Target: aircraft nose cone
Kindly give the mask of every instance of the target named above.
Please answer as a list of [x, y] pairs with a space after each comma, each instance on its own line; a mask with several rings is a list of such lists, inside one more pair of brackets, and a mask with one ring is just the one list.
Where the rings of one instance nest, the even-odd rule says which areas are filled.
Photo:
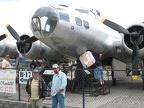
[[37, 38], [45, 37], [49, 37], [53, 32], [57, 24], [58, 18], [57, 12], [55, 8], [51, 6], [44, 6], [46, 7], [42, 7], [38, 9], [37, 10], [34, 14], [31, 20], [31, 27], [32, 31]]

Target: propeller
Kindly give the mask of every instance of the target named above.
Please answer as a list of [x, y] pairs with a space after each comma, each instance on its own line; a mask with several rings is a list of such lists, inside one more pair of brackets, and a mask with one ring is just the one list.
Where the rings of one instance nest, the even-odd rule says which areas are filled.
[[[25, 50], [27, 49], [28, 45], [38, 40], [37, 38], [33, 36], [29, 38], [22, 40], [18, 34], [12, 27], [12, 25], [11, 27], [8, 23], [6, 26], [6, 27], [10, 33], [16, 40], [17, 42], [16, 43], [19, 48], [19, 49], [18, 53], [19, 55], [23, 48], [24, 52], [27, 52]], [[19, 64], [19, 57], [17, 57], [16, 64], [16, 68], [18, 68]]]
[[4, 35], [0, 35], [0, 41], [4, 39], [9, 35], [6, 34], [2, 34]]
[[134, 32], [130, 33], [128, 30], [117, 24], [107, 19], [102, 19], [101, 22], [111, 28], [119, 32], [120, 33], [126, 34], [126, 35], [130, 36], [131, 40], [132, 41], [134, 46], [133, 45], [132, 60], [132, 74], [134, 79], [138, 74], [138, 64], [139, 60], [137, 59], [139, 59], [138, 54], [139, 46], [138, 46], [141, 41], [141, 35], [144, 34], [144, 28], [138, 33], [139, 32]]
[[17, 46], [19, 46], [20, 53], [23, 48], [25, 53], [25, 50], [27, 46], [26, 42], [27, 43], [29, 43], [29, 44], [34, 42], [38, 40], [35, 36], [33, 36], [25, 40], [21, 40], [20, 36], [18, 34], [12, 27], [12, 25], [11, 27], [8, 23], [6, 26], [6, 27], [10, 33], [17, 41], [16, 45], [17, 43]]

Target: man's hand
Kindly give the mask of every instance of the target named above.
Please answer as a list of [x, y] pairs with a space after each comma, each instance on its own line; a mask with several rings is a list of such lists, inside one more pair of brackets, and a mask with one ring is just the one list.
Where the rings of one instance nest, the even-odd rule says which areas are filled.
[[64, 90], [61, 89], [59, 90], [58, 90], [57, 94], [59, 94]]

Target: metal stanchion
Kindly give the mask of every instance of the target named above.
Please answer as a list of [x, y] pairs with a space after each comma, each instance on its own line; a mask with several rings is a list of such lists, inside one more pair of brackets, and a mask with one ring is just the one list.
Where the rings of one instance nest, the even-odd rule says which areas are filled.
[[85, 95], [84, 91], [85, 93], [84, 81], [84, 70], [80, 70], [83, 71], [82, 78], [83, 76], [83, 108], [85, 108]]
[[108, 88], [110, 94], [110, 88], [109, 77], [109, 71], [107, 69], [108, 77]]
[[18, 74], [18, 99], [20, 102], [20, 89], [19, 76], [19, 68], [17, 68]]
[[73, 90], [72, 86], [73, 88], [72, 84], [73, 86], [72, 77], [72, 70], [73, 72], [72, 65], [70, 69], [71, 71], [71, 90], [70, 90], [72, 93], [72, 88]]

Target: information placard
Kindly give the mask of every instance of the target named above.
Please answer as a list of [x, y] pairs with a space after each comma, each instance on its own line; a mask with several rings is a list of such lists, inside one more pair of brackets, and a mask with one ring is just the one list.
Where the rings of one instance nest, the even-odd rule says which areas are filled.
[[32, 77], [32, 71], [19, 71], [19, 84], [26, 84], [28, 79], [31, 77]]

